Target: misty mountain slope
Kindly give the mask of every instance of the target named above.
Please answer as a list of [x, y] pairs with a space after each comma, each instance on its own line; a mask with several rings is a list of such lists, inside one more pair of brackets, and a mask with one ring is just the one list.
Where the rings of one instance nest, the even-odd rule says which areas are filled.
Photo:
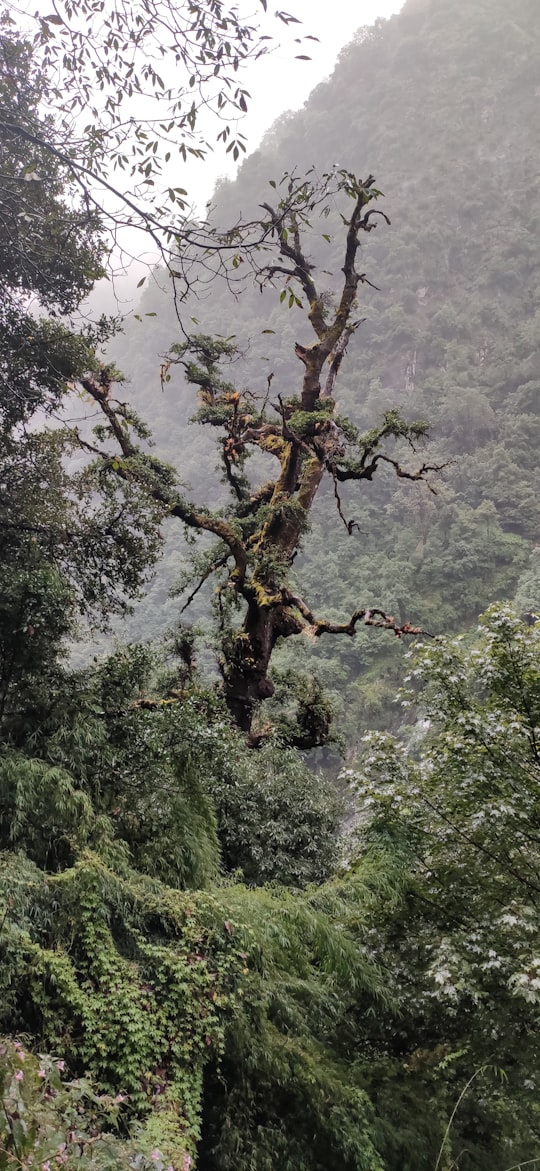
[[[392, 224], [371, 234], [364, 249], [364, 270], [380, 291], [361, 288], [362, 324], [343, 366], [337, 391], [340, 408], [365, 429], [373, 425], [389, 405], [431, 422], [430, 460], [450, 460], [433, 496], [425, 487], [401, 483], [389, 474], [379, 474], [371, 485], [345, 486], [343, 510], [359, 524], [350, 538], [337, 518], [330, 488], [318, 506], [312, 532], [297, 563], [299, 582], [313, 608], [344, 617], [358, 605], [375, 602], [436, 632], [466, 627], [493, 598], [512, 596], [539, 534], [537, 455], [540, 438], [540, 183], [537, 147], [540, 136], [540, 10], [535, 0], [516, 0], [511, 10], [504, 0], [409, 0], [400, 15], [361, 32], [343, 52], [330, 80], [317, 87], [302, 111], [284, 116], [240, 169], [237, 181], [221, 183], [216, 193], [216, 217], [224, 224], [253, 213], [270, 191], [267, 180], [314, 165], [322, 171], [334, 162], [363, 174], [375, 173]], [[132, 380], [130, 394], [153, 428], [159, 452], [176, 464], [196, 495], [207, 489], [207, 466], [215, 466], [210, 437], [185, 423], [194, 410], [192, 394], [176, 376], [163, 394], [158, 389], [159, 357], [179, 335], [173, 305], [152, 287], [144, 295], [141, 311], [158, 315], [130, 325], [114, 354]], [[287, 312], [279, 303], [279, 293], [244, 292], [236, 301], [218, 284], [205, 300], [189, 303], [195, 329], [236, 336], [248, 351], [236, 370], [239, 381], [262, 389], [271, 369], [276, 390], [290, 393], [299, 383], [300, 369], [293, 352], [295, 340], [310, 341], [309, 328], [298, 309]], [[335, 639], [302, 648], [346, 710], [350, 732], [362, 721], [389, 720], [387, 699], [402, 674], [401, 648], [366, 630], [353, 642]], [[180, 534], [175, 534], [156, 584], [130, 631], [144, 637], [162, 624], [164, 587], [182, 559]], [[327, 269], [340, 269], [341, 234], [337, 222], [326, 245], [318, 227], [313, 247]], [[212, 475], [209, 486], [214, 500], [220, 488]], [[260, 336], [268, 327], [276, 331], [275, 337]], [[298, 645], [286, 652], [298, 660]]]

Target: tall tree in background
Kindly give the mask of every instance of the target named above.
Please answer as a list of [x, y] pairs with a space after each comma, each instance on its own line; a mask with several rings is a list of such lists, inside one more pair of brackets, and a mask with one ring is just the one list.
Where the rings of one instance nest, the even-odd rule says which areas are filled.
[[[390, 466], [401, 479], [423, 480], [437, 468], [422, 463], [411, 469], [403, 465], [396, 442], [415, 450], [428, 430], [424, 422], [406, 422], [397, 411], [389, 411], [370, 432], [361, 435], [349, 420], [338, 415], [335, 394], [336, 381], [349, 341], [359, 327], [357, 293], [366, 276], [356, 268], [361, 234], [371, 232], [384, 213], [370, 205], [380, 194], [371, 175], [363, 182], [350, 172], [335, 170], [319, 180], [284, 177], [284, 194], [274, 205], [262, 204], [265, 216], [255, 228], [255, 240], [263, 238], [255, 253], [256, 279], [261, 286], [280, 280], [284, 286], [279, 299], [304, 309], [315, 340], [309, 345], [296, 344], [295, 353], [303, 368], [298, 394], [272, 396], [272, 374], [263, 392], [240, 390], [221, 376], [219, 361], [233, 359], [238, 350], [231, 340], [195, 336], [173, 347], [162, 374], [166, 380], [171, 363], [183, 364], [188, 381], [198, 387], [200, 406], [197, 420], [221, 431], [220, 455], [224, 478], [232, 500], [219, 514], [182, 498], [171, 470], [152, 462], [154, 481], [145, 485], [166, 516], [176, 516], [188, 529], [212, 534], [219, 542], [208, 553], [201, 580], [218, 574], [220, 665], [227, 705], [238, 727], [249, 735], [260, 703], [275, 691], [268, 671], [277, 640], [305, 633], [317, 638], [327, 632], [353, 636], [359, 622], [391, 629], [398, 636], [419, 631], [376, 608], [359, 608], [343, 623], [315, 616], [307, 602], [295, 591], [291, 568], [309, 524], [310, 511], [324, 477], [332, 479], [337, 515], [350, 534], [356, 525], [344, 515], [340, 491], [343, 483], [371, 480], [382, 463]], [[82, 383], [105, 415], [107, 440], [113, 440], [118, 454], [114, 458], [94, 445], [86, 445], [126, 483], [140, 483], [149, 464], [125, 427], [125, 408], [112, 402], [109, 388], [90, 374]], [[314, 276], [315, 266], [306, 252], [314, 215], [326, 216], [330, 199], [343, 201], [345, 230], [341, 284], [335, 303], [327, 297]], [[298, 746], [311, 747], [326, 742], [331, 715], [316, 691], [299, 705], [299, 723], [289, 738]], [[246, 461], [254, 451], [260, 456], [257, 473], [273, 464], [274, 474], [259, 487], [247, 476]], [[250, 243], [250, 225], [244, 230]]]

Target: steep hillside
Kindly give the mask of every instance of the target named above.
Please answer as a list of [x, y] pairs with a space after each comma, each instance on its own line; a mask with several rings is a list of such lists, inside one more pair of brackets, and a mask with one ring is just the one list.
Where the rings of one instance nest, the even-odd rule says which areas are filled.
[[[363, 174], [372, 171], [385, 193], [384, 208], [393, 223], [370, 235], [363, 267], [380, 292], [368, 288], [360, 306], [364, 322], [342, 368], [338, 390], [340, 404], [363, 428], [373, 425], [389, 405], [431, 421], [430, 457], [451, 461], [436, 486], [437, 493], [384, 476], [344, 492], [344, 510], [359, 526], [350, 537], [337, 517], [329, 488], [296, 569], [312, 608], [345, 617], [356, 605], [377, 603], [436, 632], [464, 628], [493, 599], [512, 596], [523, 572], [530, 606], [540, 589], [530, 555], [538, 534], [539, 502], [536, 453], [540, 439], [540, 183], [537, 148], [540, 132], [540, 11], [535, 0], [488, 0], [409, 0], [400, 15], [361, 32], [344, 51], [331, 78], [315, 90], [303, 110], [283, 117], [240, 170], [237, 181], [222, 183], [216, 194], [216, 217], [225, 224], [252, 213], [284, 170], [326, 169], [334, 162]], [[156, 284], [145, 293], [140, 313], [158, 314], [130, 324], [114, 353], [131, 380], [130, 395], [153, 428], [159, 452], [177, 465], [195, 493], [220, 491], [210, 474], [215, 462], [206, 435], [185, 425], [194, 409], [192, 394], [175, 378], [162, 395], [158, 379], [159, 356], [179, 334], [174, 308]], [[200, 329], [249, 341], [245, 360], [236, 371], [239, 382], [261, 387], [272, 370], [276, 393], [300, 379], [293, 341], [305, 340], [306, 324], [296, 308], [287, 313], [274, 293], [245, 292], [236, 300], [216, 284], [207, 298], [188, 306]], [[301, 651], [335, 694], [343, 726], [353, 739], [362, 725], [392, 720], [388, 700], [403, 672], [402, 648], [367, 630], [345, 646], [335, 638]], [[166, 591], [183, 558], [180, 535], [173, 534], [160, 575], [130, 630], [147, 637], [173, 618], [178, 602], [166, 601]], [[329, 271], [337, 263], [339, 227], [334, 223], [329, 244], [319, 236], [313, 248]]]

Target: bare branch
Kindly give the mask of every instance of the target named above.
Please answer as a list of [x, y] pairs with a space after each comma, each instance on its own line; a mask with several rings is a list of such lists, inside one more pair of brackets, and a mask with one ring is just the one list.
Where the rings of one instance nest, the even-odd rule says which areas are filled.
[[326, 633], [337, 634], [345, 634], [351, 637], [355, 635], [357, 625], [361, 622], [367, 626], [372, 626], [390, 630], [399, 638], [405, 635], [420, 635], [428, 637], [435, 637], [422, 629], [407, 622], [400, 625], [393, 616], [388, 614], [382, 609], [372, 607], [355, 610], [349, 621], [344, 623], [337, 623], [324, 619], [316, 618], [302, 598], [285, 590], [282, 592], [284, 601], [298, 610], [314, 637], [319, 637]]
[[439, 465], [423, 464], [414, 471], [402, 468], [398, 461], [383, 453], [375, 453], [370, 463], [364, 463], [365, 455], [358, 466], [344, 468], [334, 465], [329, 468], [332, 474], [341, 482], [366, 479], [371, 480], [380, 461], [390, 464], [394, 469], [398, 478], [403, 478], [412, 481], [423, 481], [433, 495], [437, 495], [437, 491], [425, 477], [430, 473], [439, 473], [449, 465], [449, 461]]
[[430, 482], [426, 479], [426, 475], [432, 472], [439, 473], [447, 467], [450, 461], [446, 461], [444, 464], [436, 465], [423, 464], [415, 471], [411, 471], [402, 468], [398, 462], [387, 455], [381, 454], [380, 459], [394, 467], [397, 477], [415, 481], [422, 480], [433, 495], [437, 495], [437, 491]]
[[332, 477], [333, 483], [334, 496], [336, 501], [336, 505], [338, 513], [349, 535], [352, 535], [354, 529], [361, 531], [357, 522], [353, 520], [347, 521], [347, 520], [342, 510], [342, 504], [337, 485], [337, 480], [334, 468], [330, 466], [329, 469]]
[[214, 561], [208, 566], [200, 577], [199, 580], [189, 595], [187, 599], [182, 605], [179, 611], [180, 615], [184, 613], [189, 607], [208, 579], [219, 569], [225, 567], [228, 559], [228, 554], [220, 557]]

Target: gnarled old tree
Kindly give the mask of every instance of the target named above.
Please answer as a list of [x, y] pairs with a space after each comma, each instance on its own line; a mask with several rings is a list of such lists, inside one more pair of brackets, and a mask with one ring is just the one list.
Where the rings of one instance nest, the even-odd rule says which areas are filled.
[[[310, 511], [324, 476], [331, 477], [338, 512], [345, 523], [338, 486], [345, 482], [371, 480], [382, 463], [391, 465], [397, 476], [418, 482], [439, 469], [421, 462], [415, 467], [402, 466], [395, 441], [404, 441], [413, 452], [426, 433], [425, 422], [406, 422], [397, 411], [386, 412], [381, 423], [365, 435], [336, 413], [335, 384], [348, 344], [361, 323], [357, 316], [357, 289], [367, 278], [356, 268], [361, 234], [370, 232], [385, 214], [370, 205], [380, 195], [371, 176], [362, 182], [349, 172], [336, 170], [315, 182], [286, 177], [284, 196], [273, 206], [263, 203], [265, 244], [254, 275], [261, 285], [283, 279], [282, 299], [306, 308], [314, 336], [312, 344], [294, 346], [302, 369], [298, 395], [272, 397], [271, 377], [264, 395], [239, 390], [221, 376], [219, 363], [238, 352], [230, 341], [197, 335], [173, 347], [162, 372], [165, 378], [171, 362], [183, 364], [188, 382], [197, 386], [201, 405], [196, 420], [220, 431], [221, 458], [232, 501], [219, 515], [182, 498], [173, 470], [143, 454], [132, 435], [135, 422], [129, 408], [110, 399], [110, 374], [85, 377], [83, 385], [99, 406], [107, 423], [106, 436], [114, 439], [118, 453], [92, 448], [110, 473], [136, 483], [162, 505], [165, 514], [177, 517], [191, 530], [213, 533], [219, 542], [209, 552], [203, 578], [217, 574], [222, 617], [219, 659], [226, 702], [236, 725], [256, 741], [252, 725], [260, 704], [275, 691], [268, 671], [277, 641], [308, 631], [317, 638], [328, 632], [353, 636], [359, 623], [387, 628], [397, 635], [419, 633], [410, 623], [400, 625], [382, 609], [360, 607], [340, 624], [314, 615], [307, 601], [291, 588], [290, 567], [308, 527]], [[336, 305], [330, 308], [316, 281], [315, 268], [305, 251], [304, 236], [309, 232], [312, 215], [326, 212], [330, 197], [348, 200], [348, 214], [341, 217], [345, 227], [341, 285]], [[276, 474], [261, 486], [254, 486], [246, 473], [246, 457], [256, 449], [275, 460]], [[329, 729], [314, 722], [311, 737], [304, 733], [297, 743], [322, 743]], [[226, 596], [242, 601], [240, 625], [234, 625]]]

